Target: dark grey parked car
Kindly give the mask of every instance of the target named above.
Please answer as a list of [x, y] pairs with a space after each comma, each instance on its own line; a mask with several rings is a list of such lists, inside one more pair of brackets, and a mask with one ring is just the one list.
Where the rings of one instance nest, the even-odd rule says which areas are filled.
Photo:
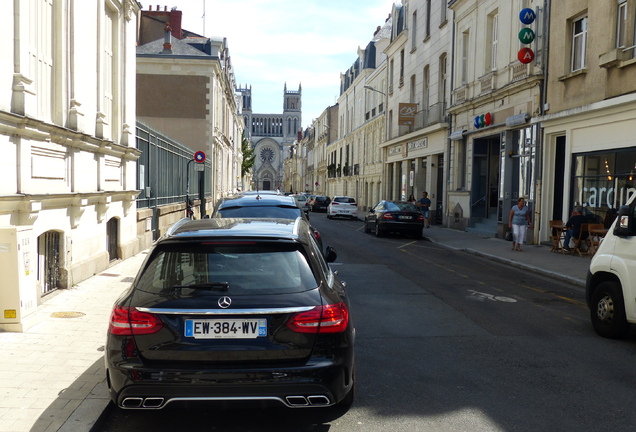
[[369, 209], [368, 213], [365, 217], [364, 231], [367, 233], [374, 231], [377, 236], [382, 236], [391, 232], [397, 232], [403, 234], [410, 234], [418, 239], [422, 238], [422, 233], [424, 226], [424, 217], [417, 207], [412, 203], [404, 201], [381, 201], [374, 207]]
[[310, 205], [310, 207], [312, 212], [327, 212], [327, 208], [331, 201], [330, 197], [317, 195], [318, 196], [315, 196]]
[[[241, 402], [252, 401], [280, 404], [292, 408], [322, 408], [332, 406], [347, 410], [354, 399], [354, 330], [346, 291], [321, 254], [305, 220], [218, 219], [182, 219], [153, 245], [132, 286], [116, 301], [110, 318], [105, 354], [107, 382], [110, 395], [115, 405], [125, 409], [160, 409], [177, 402]], [[328, 248], [327, 260], [332, 261], [336, 258], [335, 250]]]

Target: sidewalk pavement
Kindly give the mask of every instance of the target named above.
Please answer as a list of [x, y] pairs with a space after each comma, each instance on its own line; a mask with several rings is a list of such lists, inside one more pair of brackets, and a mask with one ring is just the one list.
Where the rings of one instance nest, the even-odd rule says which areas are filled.
[[117, 264], [69, 289], [56, 291], [28, 318], [33, 326], [23, 333], [0, 332], [0, 432], [40, 432], [69, 431], [88, 432], [109, 402], [105, 380], [103, 352], [110, 313], [114, 302], [133, 280], [146, 254], [142, 252]]
[[[0, 432], [75, 432], [88, 432], [109, 402], [105, 380], [103, 353], [108, 320], [113, 303], [133, 280], [146, 254], [142, 252], [69, 289], [58, 291], [35, 311], [34, 325], [23, 333], [0, 332]], [[488, 238], [472, 233], [432, 226], [424, 231], [424, 238], [443, 246], [474, 254], [512, 266], [525, 269], [561, 280], [583, 289], [590, 258], [552, 253], [547, 245], [525, 245], [523, 253], [510, 250], [511, 243], [500, 239]]]

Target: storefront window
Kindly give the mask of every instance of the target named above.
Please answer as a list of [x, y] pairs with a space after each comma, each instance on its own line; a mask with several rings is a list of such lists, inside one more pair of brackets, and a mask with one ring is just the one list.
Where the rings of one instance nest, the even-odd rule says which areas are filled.
[[587, 213], [593, 213], [599, 219], [604, 219], [610, 209], [617, 209], [627, 201], [636, 191], [634, 178], [636, 174], [636, 151], [618, 151], [614, 152], [585, 154], [576, 155], [574, 159], [573, 200], [573, 205], [582, 205]]
[[513, 131], [512, 144], [511, 148], [513, 160], [513, 198], [520, 197], [525, 197], [527, 201], [534, 202], [534, 190], [535, 176], [534, 163], [536, 156], [536, 125], [524, 129]]

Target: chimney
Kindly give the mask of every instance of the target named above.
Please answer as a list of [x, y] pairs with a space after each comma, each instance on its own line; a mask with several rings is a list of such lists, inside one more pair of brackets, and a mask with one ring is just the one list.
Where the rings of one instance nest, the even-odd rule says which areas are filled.
[[169, 21], [173, 30], [172, 31], [173, 36], [180, 40], [183, 39], [182, 24], [182, 16], [183, 12], [175, 9], [168, 11], [169, 17]]
[[166, 23], [166, 25], [164, 29], [164, 41], [162, 54], [172, 54], [171, 33], [172, 30], [170, 26], [170, 23]]

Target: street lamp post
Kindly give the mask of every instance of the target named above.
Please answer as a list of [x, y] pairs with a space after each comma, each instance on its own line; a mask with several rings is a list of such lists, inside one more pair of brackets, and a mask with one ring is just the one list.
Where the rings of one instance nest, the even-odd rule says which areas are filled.
[[[381, 111], [386, 112], [388, 105], [388, 95], [384, 92], [373, 87], [369, 85], [363, 85], [364, 89], [372, 91], [379, 93], [384, 96], [383, 101], [383, 107]], [[390, 127], [389, 120], [385, 114], [384, 124], [385, 122], [385, 127], [383, 140], [386, 140], [389, 135], [388, 127]], [[386, 195], [386, 188], [387, 182], [383, 181], [383, 189], [385, 189], [383, 195], [387, 196]]]

